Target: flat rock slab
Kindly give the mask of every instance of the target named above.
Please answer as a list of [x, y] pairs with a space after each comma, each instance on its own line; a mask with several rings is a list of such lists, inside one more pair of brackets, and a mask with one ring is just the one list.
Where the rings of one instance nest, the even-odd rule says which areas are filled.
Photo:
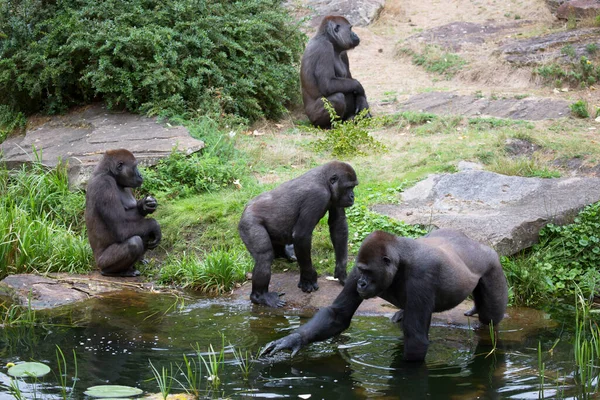
[[580, 177], [553, 179], [529, 178], [507, 176], [485, 171], [472, 170], [453, 174], [432, 175], [411, 188], [402, 193], [402, 205], [376, 205], [373, 210], [410, 224], [418, 224], [440, 228], [454, 228], [464, 232], [474, 239], [490, 245], [501, 255], [511, 255], [531, 246], [538, 241], [539, 231], [549, 223], [563, 224], [570, 223], [581, 209], [587, 205], [600, 201], [600, 178], [586, 178]]
[[507, 24], [499, 24], [491, 23], [483, 24], [459, 21], [461, 22], [454, 22], [437, 27], [425, 30], [406, 39], [407, 42], [413, 42], [438, 45], [443, 48], [454, 51], [460, 51], [464, 45], [477, 45], [485, 43], [487, 37], [500, 33], [505, 35], [509, 32], [525, 24], [530, 23], [529, 21], [512, 22]]
[[204, 142], [191, 137], [186, 127], [158, 123], [156, 119], [129, 113], [108, 111], [104, 106], [96, 104], [62, 116], [52, 117], [48, 121], [33, 129], [28, 130], [24, 136], [13, 137], [0, 144], [0, 160], [6, 163], [10, 169], [36, 160], [35, 149], [43, 164], [55, 167], [60, 160], [68, 162], [70, 184], [78, 186], [86, 182], [94, 167], [107, 150], [122, 148], [130, 150], [143, 165], [154, 165], [162, 158], [168, 156], [174, 148], [187, 154], [199, 151], [204, 147]]
[[[519, 40], [508, 40], [493, 53], [501, 55], [508, 62], [520, 66], [531, 66], [555, 62], [562, 63], [578, 63], [581, 56], [591, 57], [590, 53], [586, 49], [588, 45], [600, 43], [600, 31], [596, 28], [587, 28], [554, 33], [542, 36]], [[572, 50], [571, 54], [565, 54], [562, 49], [567, 45], [571, 46]]]
[[352, 25], [359, 26], [364, 26], [368, 25], [377, 19], [385, 4], [385, 0], [308, 0], [302, 1], [300, 7], [298, 0], [287, 0], [283, 3], [299, 16], [306, 17], [309, 19], [311, 28], [317, 27], [325, 16], [333, 15], [345, 17]]
[[33, 310], [49, 309], [77, 302], [112, 292], [124, 290], [151, 290], [153, 285], [149, 283], [142, 283], [139, 278], [105, 277], [97, 272], [86, 275], [53, 274], [46, 277], [33, 274], [21, 274], [11, 275], [0, 281], [0, 294], [11, 299], [15, 303], [25, 306], [29, 305]]
[[482, 98], [470, 95], [461, 95], [445, 92], [431, 92], [414, 95], [398, 106], [398, 111], [412, 111], [451, 115], [482, 116], [533, 121], [538, 120], [563, 118], [570, 115], [569, 102], [559, 99], [537, 98], [530, 97], [522, 99], [511, 98], [503, 99], [496, 99]]

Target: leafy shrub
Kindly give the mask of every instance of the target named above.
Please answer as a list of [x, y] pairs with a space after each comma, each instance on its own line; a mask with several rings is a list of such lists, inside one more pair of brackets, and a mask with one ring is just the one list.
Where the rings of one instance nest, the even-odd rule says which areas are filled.
[[70, 0], [51, 2], [36, 0], [0, 2], [0, 103], [18, 112], [30, 113], [40, 110], [51, 113], [64, 111], [67, 107], [102, 98], [109, 107], [124, 107], [132, 111], [170, 115], [235, 114], [251, 120], [263, 117], [275, 117], [283, 113], [285, 104], [297, 101], [299, 84], [297, 66], [303, 47], [305, 36], [278, 0], [255, 0], [228, 2], [201, 0], [174, 0], [166, 2], [153, 0], [118, 1]]
[[18, 112], [14, 112], [11, 108], [6, 105], [0, 104], [0, 143], [2, 143], [10, 133], [18, 129], [23, 129], [26, 124], [26, 119], [23, 113]]
[[585, 101], [583, 100], [579, 100], [574, 103], [572, 103], [569, 107], [572, 113], [576, 116], [580, 118], [589, 118], [588, 105], [589, 104]]
[[575, 60], [563, 68], [557, 64], [550, 64], [536, 68], [533, 72], [541, 77], [546, 81], [551, 81], [558, 85], [565, 83], [586, 87], [595, 84], [600, 78], [600, 66], [595, 64], [585, 56], [581, 56], [578, 62]]
[[323, 98], [324, 105], [330, 116], [331, 120], [331, 129], [325, 131], [325, 138], [320, 139], [316, 142], [315, 149], [318, 151], [331, 151], [333, 156], [341, 156], [360, 155], [365, 154], [366, 149], [377, 151], [385, 150], [385, 146], [370, 135], [367, 129], [378, 122], [367, 116], [368, 110], [365, 109], [351, 120], [342, 121], [331, 104], [327, 99]]
[[600, 203], [596, 203], [583, 209], [572, 224], [561, 226], [549, 224], [540, 233], [540, 242], [534, 246], [528, 254], [505, 260], [504, 264], [508, 279], [519, 302], [527, 305], [543, 304], [545, 299], [552, 297], [570, 297], [577, 286], [581, 288], [586, 295], [600, 282], [600, 273], [597, 268], [600, 263]]

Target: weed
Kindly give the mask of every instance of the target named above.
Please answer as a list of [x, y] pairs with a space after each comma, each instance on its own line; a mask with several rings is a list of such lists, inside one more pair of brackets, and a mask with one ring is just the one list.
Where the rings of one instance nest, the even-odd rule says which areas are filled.
[[569, 107], [573, 115], [579, 118], [589, 118], [588, 105], [588, 103], [584, 100], [579, 100], [574, 103], [572, 103]]
[[197, 355], [198, 362], [194, 359], [188, 359], [184, 353], [183, 357], [184, 359], [185, 371], [183, 371], [183, 375], [187, 384], [183, 388], [186, 392], [192, 394], [195, 398], [199, 398], [201, 388], [200, 388], [202, 380], [202, 365], [201, 360], [198, 354]]
[[570, 44], [566, 45], [561, 48], [561, 54], [565, 55], [572, 58], [576, 57], [576, 52], [574, 47]]
[[381, 151], [385, 150], [385, 146], [370, 136], [367, 129], [373, 125], [373, 121], [368, 115], [368, 110], [365, 109], [351, 120], [342, 121], [331, 104], [327, 99], [323, 98], [324, 107], [329, 113], [331, 120], [331, 129], [325, 131], [325, 138], [318, 140], [315, 145], [316, 151], [330, 151], [332, 155], [338, 157], [342, 156], [365, 155], [367, 150], [377, 151]]
[[58, 379], [60, 386], [60, 390], [62, 398], [66, 400], [71, 397], [70, 393], [73, 393], [78, 377], [77, 359], [76, 354], [74, 349], [72, 350], [73, 354], [74, 366], [74, 374], [72, 378], [73, 384], [67, 389], [67, 365], [65, 356], [61, 348], [56, 344], [56, 353], [58, 372]]
[[560, 177], [560, 172], [550, 169], [546, 166], [542, 165], [533, 158], [522, 157], [510, 158], [502, 157], [504, 158], [496, 158], [487, 165], [489, 170], [503, 175], [546, 178], [555, 178]]
[[421, 52], [416, 52], [408, 48], [404, 48], [400, 49], [400, 52], [411, 56], [413, 64], [424, 67], [426, 71], [444, 76], [446, 79], [450, 79], [464, 67], [468, 63], [462, 57], [445, 51], [434, 45], [426, 45]]
[[161, 371], [158, 371], [156, 367], [149, 360], [150, 367], [154, 377], [155, 381], [156, 381], [163, 399], [166, 400], [169, 395], [171, 391], [174, 379], [173, 374], [173, 367], [171, 363], [169, 369], [164, 366], [161, 367]]
[[585, 49], [588, 54], [593, 55], [597, 52], [598, 48], [598, 45], [595, 43], [590, 43], [585, 46]]

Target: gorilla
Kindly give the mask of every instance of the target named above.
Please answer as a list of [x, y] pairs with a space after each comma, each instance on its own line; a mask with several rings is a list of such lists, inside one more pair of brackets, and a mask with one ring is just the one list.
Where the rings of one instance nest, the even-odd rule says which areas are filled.
[[145, 217], [157, 209], [157, 200], [151, 196], [135, 201], [131, 188], [141, 187], [143, 179], [137, 167], [137, 162], [133, 154], [125, 149], [107, 151], [93, 172], [87, 186], [85, 216], [88, 237], [96, 263], [103, 275], [114, 276], [139, 276], [139, 272], [135, 267], [135, 263], [142, 260], [146, 250], [156, 248], [162, 238], [159, 223], [154, 219]]
[[358, 46], [360, 39], [351, 29], [352, 25], [342, 16], [327, 16], [322, 21], [315, 36], [308, 43], [301, 61], [301, 81], [303, 100], [305, 112], [312, 124], [322, 128], [330, 128], [331, 124], [330, 116], [324, 107], [322, 97], [328, 98], [336, 112], [344, 121], [352, 118], [363, 110], [369, 108], [364, 89], [358, 80], [352, 78], [349, 67], [349, 59], [346, 51]]
[[507, 283], [497, 254], [494, 250], [471, 239], [459, 231], [448, 229], [440, 229], [416, 240], [397, 236], [381, 231], [375, 231], [366, 238], [359, 249], [355, 266], [351, 272], [342, 291], [330, 306], [320, 309], [313, 318], [290, 335], [269, 343], [262, 349], [262, 354], [270, 355], [285, 349], [292, 349], [292, 357], [306, 344], [324, 340], [340, 333], [349, 327], [353, 315], [363, 300], [378, 296], [400, 308], [391, 320], [401, 322], [404, 335], [404, 359], [408, 361], [424, 361], [429, 343], [428, 335], [432, 313], [451, 309], [463, 301], [469, 294], [473, 294], [475, 309], [465, 314], [471, 315], [478, 313], [480, 322], [497, 326], [503, 318], [508, 299]]
[[238, 226], [239, 235], [255, 261], [252, 277], [251, 301], [256, 304], [261, 304], [271, 307], [282, 307], [285, 303], [278, 292], [268, 292], [271, 275], [271, 265], [274, 257], [285, 257], [291, 260], [297, 259], [300, 269], [300, 280], [297, 286], [305, 292], [318, 291], [317, 274], [311, 262], [311, 247], [312, 231], [327, 211], [330, 236], [335, 252], [336, 265], [334, 276], [344, 283], [346, 276], [348, 227], [344, 208], [352, 206], [354, 202], [354, 189], [358, 184], [355, 171], [349, 164], [337, 161], [333, 161], [310, 170], [306, 173], [252, 199], [245, 208]]

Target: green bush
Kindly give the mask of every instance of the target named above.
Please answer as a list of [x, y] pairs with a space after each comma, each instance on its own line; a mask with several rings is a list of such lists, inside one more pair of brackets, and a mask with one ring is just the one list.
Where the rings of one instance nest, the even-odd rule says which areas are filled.
[[579, 100], [574, 103], [570, 104], [570, 106], [569, 107], [573, 115], [579, 118], [589, 118], [588, 103], [583, 100]]
[[120, 107], [152, 114], [196, 116], [209, 113], [220, 116], [232, 114], [251, 120], [263, 117], [275, 117], [283, 113], [285, 104], [297, 101], [299, 84], [297, 66], [306, 38], [278, 0], [219, 1], [200, 0], [138, 0], [126, 1], [64, 0], [56, 2], [38, 0], [0, 1], [0, 103], [18, 112], [30, 113], [40, 110], [51, 113], [64, 111], [67, 107], [101, 99], [111, 108]]
[[572, 224], [561, 226], [549, 224], [540, 233], [540, 242], [533, 247], [530, 252], [509, 259], [505, 258], [503, 263], [509, 283], [513, 288], [516, 303], [528, 305], [540, 305], [550, 298], [561, 297], [570, 299], [576, 287], [580, 287], [586, 296], [597, 287], [600, 280], [600, 273], [597, 268], [600, 263], [600, 202], [584, 208]]

